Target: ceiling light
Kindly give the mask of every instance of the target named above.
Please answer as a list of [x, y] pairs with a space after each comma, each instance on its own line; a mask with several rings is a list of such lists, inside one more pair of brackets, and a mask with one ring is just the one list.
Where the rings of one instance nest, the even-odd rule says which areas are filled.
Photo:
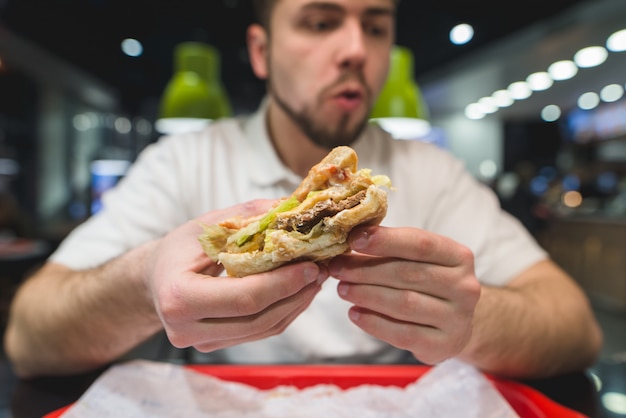
[[498, 170], [498, 165], [492, 160], [488, 159], [481, 162], [479, 166], [479, 171], [483, 179], [489, 180], [493, 179], [496, 175]]
[[604, 87], [600, 92], [600, 98], [605, 102], [614, 102], [622, 98], [624, 94], [624, 89], [621, 85], [617, 84], [611, 84]]
[[626, 29], [618, 31], [609, 36], [607, 40], [606, 45], [607, 49], [613, 52], [619, 52], [626, 51]]
[[488, 114], [495, 113], [498, 109], [499, 107], [497, 105], [495, 101], [492, 97], [484, 97], [480, 99], [479, 99], [477, 103], [479, 104], [483, 113]]
[[207, 119], [177, 117], [179, 118], [161, 118], [156, 120], [155, 125], [155, 129], [159, 132], [165, 134], [177, 134], [201, 130], [208, 126], [211, 121]]
[[513, 83], [509, 85], [507, 89], [510, 93], [512, 98], [516, 100], [522, 100], [527, 98], [532, 95], [532, 91], [528, 84], [524, 81], [519, 81]]
[[511, 106], [514, 102], [513, 97], [512, 99], [510, 92], [507, 90], [503, 89], [497, 91], [493, 93], [491, 97], [493, 98], [497, 106], [501, 107], [506, 107]]
[[73, 117], [73, 127], [78, 131], [84, 132], [92, 128], [91, 120], [90, 119], [87, 115], [83, 114], [78, 114]]
[[553, 81], [548, 72], [538, 72], [531, 74], [527, 77], [526, 81], [531, 89], [534, 91], [541, 91], [546, 90], [553, 85]]
[[158, 117], [155, 126], [160, 133], [169, 134], [202, 129], [214, 120], [230, 116], [232, 111], [229, 97], [221, 79], [220, 65], [221, 61], [219, 50], [212, 45], [201, 42], [183, 42], [176, 45], [174, 49], [174, 73], [166, 85], [159, 104]]
[[391, 134], [391, 136], [397, 139], [410, 140], [425, 138], [431, 131], [431, 123], [423, 119], [407, 117], [384, 117], [370, 119], [370, 121], [378, 123], [382, 129]]
[[553, 122], [559, 119], [561, 115], [561, 109], [556, 105], [548, 105], [543, 108], [541, 112], [541, 119], [547, 122]]
[[597, 93], [593, 92], [589, 92], [582, 94], [579, 98], [577, 102], [579, 107], [584, 110], [589, 110], [594, 108], [598, 106], [600, 99]]
[[466, 106], [465, 111], [465, 116], [469, 119], [476, 120], [481, 119], [485, 117], [485, 113], [481, 111], [481, 106], [477, 103], [473, 103]]
[[72, 124], [75, 129], [82, 132], [101, 126], [98, 116], [92, 112], [88, 112], [75, 115], [72, 120]]
[[569, 190], [564, 193], [561, 197], [561, 202], [566, 206], [570, 208], [574, 208], [578, 207], [582, 204], [583, 200], [582, 194], [578, 191], [574, 190]]
[[450, 32], [449, 38], [452, 43], [456, 45], [462, 45], [467, 43], [472, 40], [474, 34], [474, 30], [472, 26], [468, 24], [463, 23], [455, 26]]
[[576, 75], [578, 71], [578, 68], [574, 62], [570, 60], [561, 60], [563, 61], [558, 61], [550, 65], [547, 71], [552, 79], [556, 81], [566, 80], [570, 79]]
[[121, 48], [124, 54], [132, 57], [136, 57], [140, 56], [143, 52], [143, 46], [137, 39], [128, 38], [123, 40], [121, 44]]
[[138, 117], [135, 122], [135, 129], [138, 134], [142, 135], [147, 136], [151, 134], [153, 128], [151, 122], [147, 119], [140, 117]]
[[617, 392], [607, 392], [602, 395], [601, 401], [605, 408], [614, 413], [622, 415], [626, 413], [626, 394], [621, 393]]
[[124, 117], [118, 117], [115, 121], [114, 126], [116, 131], [121, 134], [126, 134], [131, 132], [132, 128], [132, 124], [128, 118]]
[[574, 57], [574, 61], [578, 67], [583, 68], [588, 68], [597, 66], [605, 62], [608, 56], [608, 52], [605, 47], [599, 46], [592, 46], [581, 49], [577, 52]]

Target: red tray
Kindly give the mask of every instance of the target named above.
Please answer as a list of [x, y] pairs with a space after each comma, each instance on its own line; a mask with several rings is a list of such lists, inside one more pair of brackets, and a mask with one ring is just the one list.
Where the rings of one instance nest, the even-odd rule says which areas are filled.
[[[403, 387], [413, 382], [429, 370], [428, 366], [367, 365], [341, 366], [296, 365], [292, 366], [190, 365], [190, 369], [228, 381], [244, 383], [262, 389], [268, 389], [281, 385], [291, 385], [301, 388], [323, 383], [336, 385], [343, 389], [365, 384], [375, 384], [383, 386], [396, 386]], [[558, 404], [534, 389], [520, 383], [487, 375], [488, 378], [521, 418], [589, 418], [584, 415]], [[44, 416], [43, 418], [60, 418], [70, 405]]]

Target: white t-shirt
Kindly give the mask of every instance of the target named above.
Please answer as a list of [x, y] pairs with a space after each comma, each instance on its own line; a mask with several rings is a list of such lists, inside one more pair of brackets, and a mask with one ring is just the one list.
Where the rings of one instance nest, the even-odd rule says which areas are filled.
[[[94, 267], [146, 241], [163, 235], [177, 226], [206, 212], [257, 198], [279, 198], [290, 194], [302, 180], [280, 161], [267, 134], [264, 105], [253, 115], [214, 122], [201, 132], [163, 138], [147, 147], [117, 186], [103, 196], [103, 209], [73, 231], [51, 257], [52, 261], [77, 269]], [[425, 229], [451, 238], [467, 246], [474, 252], [476, 275], [483, 284], [502, 285], [526, 268], [547, 256], [519, 222], [500, 208], [496, 195], [464, 169], [464, 165], [447, 151], [423, 142], [395, 140], [372, 124], [352, 146], [359, 156], [359, 168], [372, 168], [373, 174], [387, 174], [396, 189], [389, 192], [388, 212], [382, 224], [395, 227], [408, 226]], [[336, 296], [336, 281], [328, 280], [309, 308], [280, 335], [226, 349], [212, 355], [216, 360], [243, 363], [279, 363], [335, 361], [394, 361], [401, 353], [355, 327], [346, 316], [349, 304]]]

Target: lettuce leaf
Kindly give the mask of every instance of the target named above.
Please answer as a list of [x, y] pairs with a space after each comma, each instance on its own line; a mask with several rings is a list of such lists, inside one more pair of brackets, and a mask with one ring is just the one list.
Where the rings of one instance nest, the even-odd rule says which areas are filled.
[[238, 246], [242, 246], [253, 237], [253, 236], [266, 230], [271, 223], [275, 220], [277, 213], [285, 212], [294, 208], [300, 204], [300, 201], [294, 197], [290, 197], [282, 202], [274, 208], [269, 211], [265, 216], [258, 221], [250, 224], [238, 231], [236, 238], [236, 243]]

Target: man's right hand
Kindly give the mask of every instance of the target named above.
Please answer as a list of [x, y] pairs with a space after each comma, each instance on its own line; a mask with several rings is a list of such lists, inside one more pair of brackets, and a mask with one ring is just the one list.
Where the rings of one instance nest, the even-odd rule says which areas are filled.
[[179, 348], [192, 346], [203, 353], [280, 334], [310, 303], [321, 288], [321, 284], [328, 276], [326, 268], [311, 262], [305, 262], [288, 265], [272, 271], [240, 278], [220, 276], [224, 268], [208, 258], [201, 248], [197, 238], [201, 232], [200, 223], [213, 224], [233, 215], [251, 216], [268, 210], [274, 201], [259, 200], [208, 213], [193, 221], [188, 222], [165, 236], [157, 245], [145, 276], [146, 284], [151, 293], [155, 307], [171, 343]]

